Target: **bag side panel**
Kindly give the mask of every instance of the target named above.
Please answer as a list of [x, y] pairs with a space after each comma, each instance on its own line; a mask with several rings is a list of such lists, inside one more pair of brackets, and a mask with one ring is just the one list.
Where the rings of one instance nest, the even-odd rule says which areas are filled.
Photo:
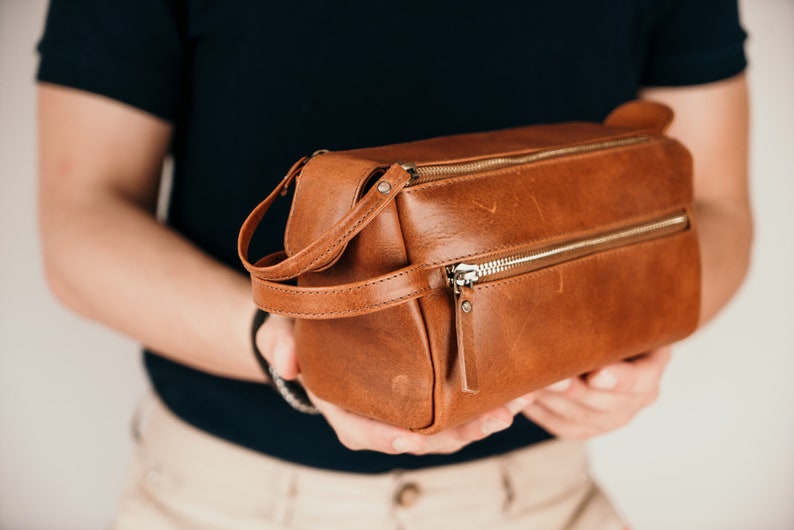
[[[433, 422], [434, 413], [432, 395], [435, 376], [431, 360], [423, 317], [416, 301], [409, 301], [396, 307], [357, 317], [322, 320], [297, 320], [295, 326], [297, 353], [305, 385], [319, 397], [360, 414], [411, 429], [425, 428]], [[326, 271], [304, 275], [299, 280], [299, 285], [315, 287], [353, 282], [383, 274], [406, 266], [407, 259], [395, 206], [393, 203], [352, 240], [338, 262]]]

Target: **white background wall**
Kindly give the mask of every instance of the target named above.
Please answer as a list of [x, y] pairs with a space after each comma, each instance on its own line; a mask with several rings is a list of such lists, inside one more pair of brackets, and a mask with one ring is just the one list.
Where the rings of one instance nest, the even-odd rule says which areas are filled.
[[[666, 376], [661, 400], [629, 427], [592, 443], [595, 470], [637, 530], [794, 530], [794, 216], [794, 2], [787, 0], [745, 0], [742, 5], [749, 39], [753, 109], [753, 192], [757, 218], [755, 257], [750, 277], [739, 296], [718, 320], [679, 348]], [[43, 24], [45, 0], [0, 0], [0, 253], [0, 527], [4, 530], [87, 530], [104, 528], [111, 518], [131, 447], [128, 424], [136, 400], [146, 387], [136, 346], [118, 335], [69, 314], [52, 299], [43, 284], [34, 213], [35, 174], [33, 77], [35, 65], [34, 45]]]

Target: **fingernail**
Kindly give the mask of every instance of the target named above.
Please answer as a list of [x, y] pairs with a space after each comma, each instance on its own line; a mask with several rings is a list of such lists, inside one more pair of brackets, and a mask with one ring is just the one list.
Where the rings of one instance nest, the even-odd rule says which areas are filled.
[[512, 414], [516, 414], [522, 410], [529, 405], [531, 401], [525, 397], [522, 397], [515, 399], [507, 404], [506, 407]]
[[605, 390], [609, 390], [614, 389], [617, 385], [618, 381], [616, 376], [609, 370], [605, 370], [598, 373], [592, 378], [589, 381], [590, 386], [599, 389]]
[[506, 429], [510, 424], [502, 419], [496, 418], [488, 418], [483, 421], [482, 427], [482, 431], [485, 435], [489, 435], [496, 432]]
[[406, 438], [402, 437], [398, 437], [392, 442], [392, 446], [394, 450], [400, 453], [414, 452], [419, 451], [420, 447], [418, 444]]
[[571, 382], [570, 378], [568, 378], [557, 382], [547, 387], [549, 391], [550, 390], [558, 392], [563, 392], [567, 390], [571, 386]]

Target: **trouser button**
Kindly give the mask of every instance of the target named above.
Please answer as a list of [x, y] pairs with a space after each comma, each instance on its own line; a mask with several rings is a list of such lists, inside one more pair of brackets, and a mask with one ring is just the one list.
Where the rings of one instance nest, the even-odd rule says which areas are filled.
[[405, 508], [408, 508], [415, 505], [419, 500], [421, 496], [421, 490], [418, 485], [412, 482], [401, 485], [395, 496], [395, 500], [398, 505]]

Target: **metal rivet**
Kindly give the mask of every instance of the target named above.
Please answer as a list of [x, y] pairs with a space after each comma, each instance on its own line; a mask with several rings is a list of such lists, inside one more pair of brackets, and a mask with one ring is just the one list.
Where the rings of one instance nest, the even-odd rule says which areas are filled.
[[378, 183], [377, 187], [378, 191], [384, 194], [386, 194], [390, 192], [391, 188], [391, 184], [385, 181], [382, 181]]
[[468, 313], [472, 311], [472, 305], [470, 301], [466, 300], [462, 302], [461, 307], [461, 308], [464, 313]]

